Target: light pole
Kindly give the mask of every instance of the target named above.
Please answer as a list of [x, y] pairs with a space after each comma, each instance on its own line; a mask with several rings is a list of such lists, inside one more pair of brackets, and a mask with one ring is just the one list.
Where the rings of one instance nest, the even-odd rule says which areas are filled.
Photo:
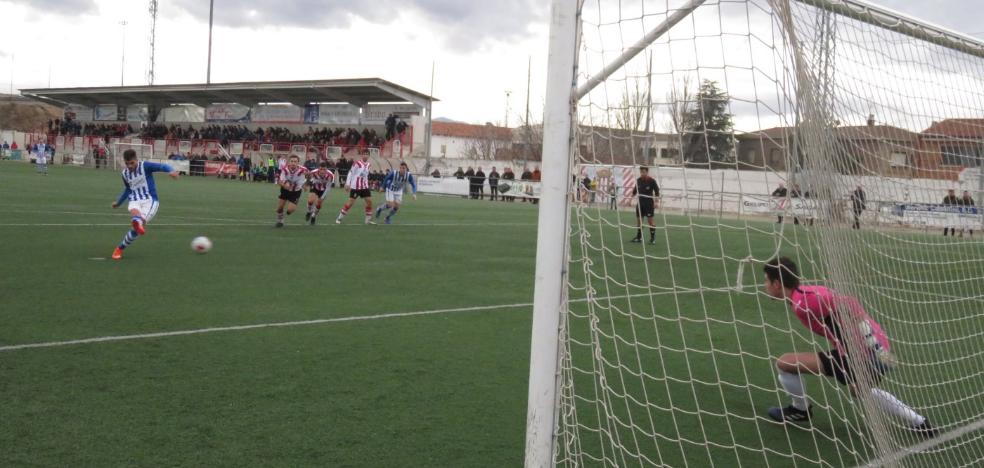
[[208, 49], [208, 54], [207, 75], [206, 84], [210, 84], [211, 67], [212, 49], [212, 40], [213, 20], [214, 4], [214, 0], [210, 0], [209, 32]]
[[511, 95], [511, 91], [507, 90], [505, 92], [506, 101], [505, 104], [505, 111], [503, 127], [509, 128], [508, 127], [508, 117], [510, 108], [509, 107], [510, 103], [509, 100]]
[[121, 63], [121, 88], [124, 84], [125, 57], [126, 25], [129, 23], [125, 20], [123, 20], [118, 23], [121, 25], [122, 33]]

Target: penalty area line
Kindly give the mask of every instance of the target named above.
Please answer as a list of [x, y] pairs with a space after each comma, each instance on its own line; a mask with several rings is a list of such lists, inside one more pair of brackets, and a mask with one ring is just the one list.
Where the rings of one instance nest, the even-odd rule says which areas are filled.
[[109, 336], [72, 340], [13, 345], [0, 346], [0, 352], [5, 352], [39, 348], [48, 348], [97, 343], [170, 337], [222, 332], [239, 331], [258, 329], [300, 326], [394, 318], [449, 314], [460, 312], [474, 312], [501, 309], [510, 309], [532, 307], [533, 303], [518, 303], [432, 310], [425, 311], [403, 312], [374, 315], [355, 316], [298, 321], [280, 322], [246, 325], [218, 327], [127, 335]]
[[[394, 318], [449, 314], [461, 312], [475, 312], [502, 309], [533, 308], [533, 302], [454, 308], [407, 312], [399, 312], [374, 315], [355, 316], [299, 321], [278, 322], [185, 330], [99, 337], [71, 340], [0, 346], [0, 352], [5, 352], [39, 348], [48, 348], [87, 344], [192, 335], [221, 332], [240, 331], [257, 329], [300, 326]], [[654, 295], [650, 293], [640, 293], [638, 294], [569, 299], [569, 303], [583, 303], [592, 300], [601, 300], [644, 297]]]

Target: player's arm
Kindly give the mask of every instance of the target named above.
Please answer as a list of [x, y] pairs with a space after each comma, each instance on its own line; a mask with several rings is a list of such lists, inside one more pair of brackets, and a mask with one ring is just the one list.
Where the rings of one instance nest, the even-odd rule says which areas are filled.
[[112, 203], [111, 207], [115, 209], [119, 206], [128, 198], [131, 193], [131, 189], [130, 186], [126, 180], [124, 180], [124, 189], [116, 201]]
[[416, 180], [412, 174], [408, 174], [408, 181], [412, 189], [412, 195], [414, 199], [415, 201], [417, 197], [417, 189]]
[[168, 164], [161, 164], [148, 161], [144, 163], [145, 170], [149, 173], [158, 172], [166, 172], [171, 177], [178, 180], [179, 174], [175, 168]]

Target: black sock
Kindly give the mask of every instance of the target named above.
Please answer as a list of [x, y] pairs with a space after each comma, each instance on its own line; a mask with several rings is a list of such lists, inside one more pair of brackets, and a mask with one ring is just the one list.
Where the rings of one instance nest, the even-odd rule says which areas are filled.
[[655, 228], [651, 228], [649, 229], [650, 235], [650, 239], [654, 241], [655, 239], [656, 230]]

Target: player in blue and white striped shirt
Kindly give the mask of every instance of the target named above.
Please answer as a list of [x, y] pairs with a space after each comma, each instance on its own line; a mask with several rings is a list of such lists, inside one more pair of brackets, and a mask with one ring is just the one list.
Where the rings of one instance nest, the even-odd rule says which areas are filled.
[[415, 179], [409, 171], [406, 163], [401, 161], [398, 172], [390, 170], [384, 178], [382, 185], [385, 189], [386, 204], [378, 207], [375, 213], [377, 220], [384, 210], [390, 210], [385, 219], [385, 224], [391, 224], [392, 218], [398, 211], [402, 202], [403, 194], [408, 184], [412, 189], [412, 194], [415, 200], [417, 188]]
[[121, 260], [123, 250], [127, 247], [140, 235], [145, 233], [144, 225], [155, 216], [159, 206], [159, 201], [153, 176], [153, 172], [165, 172], [174, 179], [178, 179], [178, 173], [171, 165], [142, 161], [138, 161], [135, 150], [129, 149], [123, 153], [125, 168], [122, 172], [124, 190], [116, 201], [112, 203], [112, 208], [118, 208], [125, 200], [129, 200], [128, 209], [132, 216], [131, 221], [132, 229], [128, 231], [123, 240], [115, 249], [112, 255], [113, 260]]

